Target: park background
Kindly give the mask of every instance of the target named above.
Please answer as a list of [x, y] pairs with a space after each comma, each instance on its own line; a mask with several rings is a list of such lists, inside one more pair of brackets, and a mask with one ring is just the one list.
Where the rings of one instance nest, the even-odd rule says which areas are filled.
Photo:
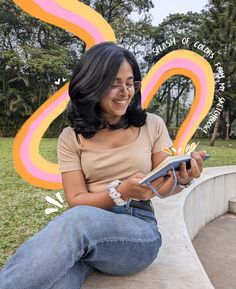
[[[56, 91], [64, 85], [63, 79], [68, 80], [76, 63], [87, 47], [82, 41], [70, 33], [36, 19], [25, 13], [10, 0], [1, 0], [0, 17], [0, 117], [0, 219], [0, 268], [4, 264], [17, 247], [45, 225], [50, 220], [67, 208], [65, 204], [57, 213], [46, 215], [43, 209], [52, 206], [45, 201], [45, 196], [54, 196], [56, 192], [33, 187], [27, 183], [17, 175], [13, 167], [12, 156], [12, 145], [14, 137], [24, 122]], [[225, 1], [219, 0], [207, 1], [200, 12], [173, 13], [154, 25], [155, 14], [153, 9], [158, 12], [158, 1], [152, 1], [132, 0], [128, 1], [108, 0], [105, 1], [80, 1], [90, 6], [100, 13], [114, 29], [118, 44], [130, 50], [137, 57], [143, 76], [163, 56], [169, 52], [178, 49], [186, 49], [182, 42], [183, 38], [189, 38], [190, 42], [187, 48], [205, 57], [213, 68], [219, 61], [222, 65], [225, 76], [224, 80], [225, 88], [223, 95], [225, 100], [223, 109], [207, 132], [197, 129], [192, 141], [201, 141], [197, 149], [205, 149], [211, 154], [211, 158], [205, 162], [205, 166], [236, 165], [236, 6], [235, 0]], [[163, 117], [173, 139], [189, 110], [193, 99], [194, 89], [190, 79], [177, 75], [166, 81], [153, 99], [147, 110]], [[41, 142], [40, 151], [45, 158], [53, 162], [57, 162], [56, 149], [57, 138], [63, 128], [68, 125], [65, 111], [50, 126]], [[193, 45], [198, 41], [216, 53], [213, 58]], [[219, 96], [216, 92], [211, 112], [213, 112], [218, 102]], [[169, 47], [166, 42], [171, 39], [175, 39], [175, 43]], [[210, 113], [202, 123], [199, 127], [203, 127], [209, 118]], [[60, 79], [60, 85], [56, 84]]]

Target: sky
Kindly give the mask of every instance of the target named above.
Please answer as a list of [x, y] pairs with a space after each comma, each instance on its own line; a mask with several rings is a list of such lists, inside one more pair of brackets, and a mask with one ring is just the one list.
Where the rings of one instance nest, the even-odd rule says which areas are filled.
[[153, 17], [152, 25], [158, 25], [165, 18], [170, 14], [179, 13], [186, 13], [189, 11], [196, 12], [200, 12], [208, 2], [208, 0], [153, 0], [154, 8], [150, 10], [151, 13]]

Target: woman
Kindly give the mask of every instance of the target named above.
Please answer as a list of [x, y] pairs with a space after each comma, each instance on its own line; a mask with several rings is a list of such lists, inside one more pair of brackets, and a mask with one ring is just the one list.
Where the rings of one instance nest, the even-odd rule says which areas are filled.
[[[168, 156], [161, 148], [172, 146], [164, 121], [159, 117], [145, 112], [141, 107], [140, 81], [141, 77], [138, 65], [131, 53], [111, 42], [95, 45], [84, 54], [75, 70], [70, 83], [69, 92], [71, 100], [68, 110], [68, 116], [72, 127], [65, 128], [59, 137], [58, 146], [58, 157], [66, 199], [71, 209], [56, 218], [30, 240], [21, 246], [5, 267], [0, 276], [0, 289], [18, 288], [25, 289], [80, 289], [86, 277], [95, 270], [111, 275], [130, 275], [144, 269], [154, 261], [161, 245], [161, 238], [150, 199], [156, 195], [147, 185], [139, 185], [139, 180]], [[191, 169], [187, 171], [184, 162], [181, 167], [181, 171], [177, 174], [178, 184], [173, 190], [174, 178], [171, 172], [166, 177], [155, 180], [152, 184], [161, 196], [166, 197], [170, 192], [177, 193], [181, 191], [181, 185], [187, 185], [192, 179], [201, 176], [203, 154], [192, 153]]]

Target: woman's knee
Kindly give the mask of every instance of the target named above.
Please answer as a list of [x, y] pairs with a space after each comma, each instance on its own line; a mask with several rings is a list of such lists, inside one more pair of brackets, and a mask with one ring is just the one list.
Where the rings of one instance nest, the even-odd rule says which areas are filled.
[[98, 207], [88, 206], [78, 206], [71, 208], [66, 211], [62, 214], [53, 220], [56, 222], [66, 226], [71, 226], [74, 228], [81, 224], [87, 225], [91, 225], [96, 217], [102, 212], [102, 209], [96, 208]]
[[[99, 247], [96, 256], [100, 254], [99, 260], [92, 260], [90, 264], [99, 271], [106, 274], [115, 275], [132, 275], [139, 272], [143, 270], [152, 264], [156, 258], [158, 254], [160, 246], [160, 240], [158, 239], [151, 242], [117, 242], [106, 243], [98, 245]], [[104, 252], [113, 252], [108, 259]]]
[[91, 218], [95, 215], [101, 211], [103, 210], [101, 209], [93, 206], [79, 205], [81, 206], [76, 206], [72, 208], [69, 209], [63, 213], [65, 216], [65, 218], [78, 220], [79, 219], [86, 219]]

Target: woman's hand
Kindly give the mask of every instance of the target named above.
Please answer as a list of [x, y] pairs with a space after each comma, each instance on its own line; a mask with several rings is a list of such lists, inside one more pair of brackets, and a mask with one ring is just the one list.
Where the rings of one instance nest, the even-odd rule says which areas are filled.
[[[184, 162], [183, 161], [180, 167], [180, 170], [175, 172], [176, 173], [177, 181], [180, 184], [185, 185], [189, 183], [195, 178], [199, 178], [201, 173], [203, 169], [203, 159], [206, 153], [206, 152], [201, 151], [199, 152], [195, 152], [195, 151], [191, 153], [191, 157], [192, 157], [190, 162], [191, 166], [190, 169], [186, 169], [186, 163]], [[169, 195], [174, 186], [175, 182], [174, 176], [172, 171], [169, 171], [167, 176], [164, 179], [164, 180], [157, 190], [160, 195], [164, 197]], [[180, 192], [180, 189], [176, 189], [172, 194], [174, 194]]]
[[[119, 185], [117, 189], [121, 194], [123, 199], [127, 200], [131, 198], [133, 199], [142, 200], [148, 200], [156, 195], [155, 194], [147, 185], [141, 185], [140, 186], [139, 181], [146, 175], [139, 172], [135, 174], [128, 178]], [[165, 178], [161, 177], [152, 182], [152, 185], [156, 188], [158, 188]]]
[[203, 169], [203, 159], [206, 154], [207, 153], [202, 151], [198, 152], [195, 151], [191, 153], [191, 157], [192, 157], [190, 162], [191, 166], [187, 171], [186, 167], [186, 163], [184, 162], [182, 162], [180, 169], [180, 171], [176, 171], [176, 176], [179, 184], [187, 184], [191, 182], [194, 178], [199, 178], [201, 173]]
[[[139, 182], [145, 175], [141, 173], [136, 173], [127, 179], [118, 187], [118, 191], [122, 194], [122, 197], [126, 200], [130, 198], [141, 200], [148, 200], [156, 195], [155, 194], [148, 185], [140, 185]], [[184, 185], [189, 183], [195, 178], [199, 178], [203, 168], [203, 162], [202, 158], [205, 156], [206, 152], [195, 152], [195, 151], [191, 153], [191, 157], [190, 165], [191, 163], [191, 168], [187, 170], [185, 161], [182, 163], [179, 171], [176, 171], [176, 175], [178, 183]], [[174, 186], [175, 182], [173, 172], [169, 171], [167, 176], [158, 178], [151, 183], [161, 196], [165, 197], [169, 195]], [[180, 190], [172, 192], [177, 194]]]

